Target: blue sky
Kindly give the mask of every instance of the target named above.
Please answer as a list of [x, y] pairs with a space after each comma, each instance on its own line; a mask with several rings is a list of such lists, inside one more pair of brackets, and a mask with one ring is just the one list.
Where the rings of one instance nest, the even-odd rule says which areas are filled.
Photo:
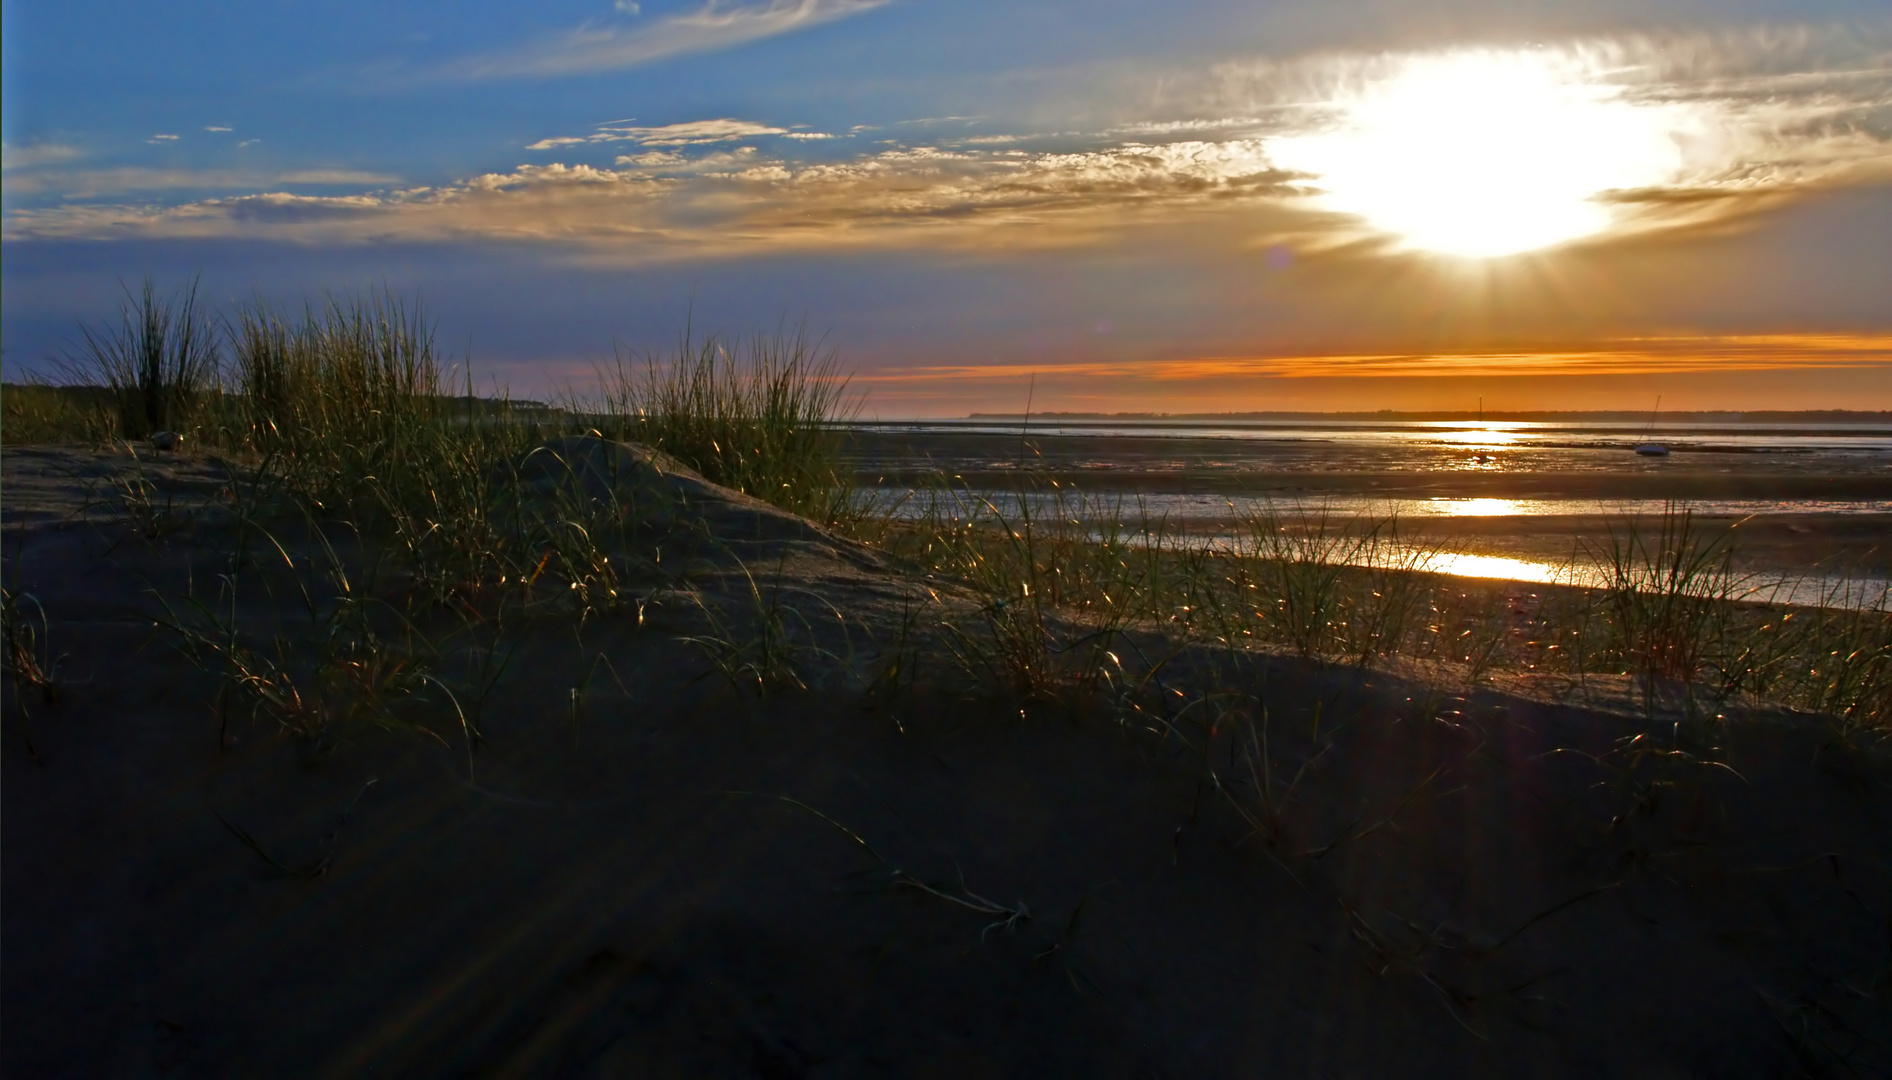
[[[423, 297], [453, 351], [523, 394], [582, 379], [617, 342], [661, 346], [685, 321], [738, 334], [803, 319], [839, 349], [880, 413], [1001, 408], [1031, 384], [1056, 405], [1104, 408], [1407, 407], [1483, 395], [1517, 406], [1635, 407], [1652, 391], [1686, 407], [1892, 406], [1892, 15], [1882, 0], [1805, 3], [934, 3], [923, 0], [750, 0], [492, 4], [125, 4], [22, 1], [4, 6], [4, 362], [10, 377], [44, 364], [84, 319], [110, 314], [121, 279], [178, 283], [198, 272], [219, 300], [302, 297], [381, 284]], [[1608, 164], [1583, 191], [1558, 189], [1598, 160]], [[1542, 196], [1506, 206], [1504, 192], [1536, 185]]]

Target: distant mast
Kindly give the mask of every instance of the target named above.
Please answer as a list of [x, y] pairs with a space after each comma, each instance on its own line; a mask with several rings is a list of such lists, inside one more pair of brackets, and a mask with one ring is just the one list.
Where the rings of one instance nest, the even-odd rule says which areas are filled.
[[1640, 456], [1651, 457], [1666, 457], [1671, 453], [1665, 445], [1653, 441], [1653, 430], [1660, 407], [1661, 397], [1659, 394], [1644, 434], [1645, 441], [1634, 447], [1634, 452]]
[[[1481, 450], [1473, 454], [1472, 461], [1477, 464], [1486, 464], [1492, 461], [1492, 455]], [[1477, 420], [1478, 425], [1482, 430], [1483, 424], [1483, 400], [1481, 395], [1478, 399]]]

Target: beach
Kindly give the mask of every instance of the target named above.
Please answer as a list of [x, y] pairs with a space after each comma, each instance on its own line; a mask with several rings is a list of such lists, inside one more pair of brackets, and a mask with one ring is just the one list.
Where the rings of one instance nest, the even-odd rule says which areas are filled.
[[1381, 1080], [1892, 1080], [1892, 3], [1630, 3], [599, 0], [582, 4], [58, 4], [7, 7], [0, 358], [0, 1079], [533, 1080]]
[[[416, 602], [417, 581], [373, 537], [243, 501], [260, 476], [212, 456], [53, 447], [6, 452], [5, 560], [10, 616], [4, 767], [5, 1067], [9, 1075], [534, 1076], [1416, 1075], [1587, 1076], [1651, 1070], [1756, 1077], [1885, 1068], [1886, 763], [1877, 730], [1675, 680], [1387, 657], [1369, 663], [1189, 637], [1175, 621], [1100, 622], [1095, 606], [1035, 607], [1046, 583], [1080, 569], [1072, 547], [998, 598], [977, 577], [938, 573], [705, 481], [643, 449], [572, 436], [526, 459], [516, 480], [565, 515], [574, 496], [637, 505], [639, 526], [608, 541], [613, 563], [643, 567], [608, 597], [568, 570], [518, 602]], [[1529, 619], [1532, 594], [1500, 595], [1505, 633]]]

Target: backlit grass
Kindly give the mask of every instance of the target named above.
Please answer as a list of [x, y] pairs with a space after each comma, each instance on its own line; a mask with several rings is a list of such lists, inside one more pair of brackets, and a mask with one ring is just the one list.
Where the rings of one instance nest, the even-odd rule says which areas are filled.
[[[941, 646], [978, 685], [1013, 698], [1079, 708], [1137, 689], [1164, 661], [1152, 638], [1232, 649], [1273, 648], [1355, 664], [1419, 663], [1469, 685], [1507, 674], [1635, 676], [1649, 695], [1668, 685], [1712, 703], [1742, 692], [1837, 716], [1859, 728], [1892, 726], [1892, 615], [1852, 601], [1793, 606], [1748, 603], [1733, 561], [1736, 534], [1704, 529], [1682, 505], [1652, 523], [1625, 519], [1586, 559], [1588, 587], [1523, 587], [1426, 573], [1428, 549], [1402, 540], [1397, 519], [1338, 518], [1317, 507], [1233, 506], [1242, 523], [1232, 539], [1191, 536], [1131, 501], [1103, 499], [1055, 484], [1002, 496], [973, 494], [943, 477], [894, 506], [865, 503], [837, 459], [837, 427], [856, 407], [835, 354], [793, 332], [738, 341], [686, 338], [668, 355], [620, 353], [595, 390], [556, 409], [474, 397], [467, 377], [440, 354], [424, 312], [387, 293], [331, 298], [290, 313], [257, 302], [221, 319], [222, 337], [206, 339], [212, 321], [190, 289], [166, 300], [150, 287], [126, 299], [119, 322], [91, 330], [64, 386], [8, 385], [3, 393], [7, 443], [120, 438], [162, 421], [237, 468], [230, 504], [239, 522], [234, 559], [307, 545], [352, 551], [409, 616], [419, 606], [502, 622], [508, 611], [596, 616], [635, 611], [673, 582], [672, 572], [635, 555], [644, 527], [636, 507], [556, 476], [572, 436], [641, 442], [670, 454], [717, 482], [800, 513], [965, 586], [984, 599], [977, 622], [946, 626]], [[694, 639], [703, 652], [773, 688], [805, 683], [781, 658], [720, 617]]]

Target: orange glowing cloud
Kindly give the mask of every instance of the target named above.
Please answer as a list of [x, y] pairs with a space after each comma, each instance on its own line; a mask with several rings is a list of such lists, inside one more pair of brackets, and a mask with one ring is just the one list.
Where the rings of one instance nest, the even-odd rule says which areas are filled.
[[1584, 348], [1548, 348], [1450, 353], [1178, 358], [1138, 362], [1036, 364], [936, 365], [856, 375], [855, 381], [864, 385], [1039, 377], [1084, 378], [1152, 383], [1180, 383], [1253, 378], [1326, 378], [1620, 375], [1892, 368], [1892, 335], [1778, 334], [1772, 335], [1643, 337], [1616, 340]]

